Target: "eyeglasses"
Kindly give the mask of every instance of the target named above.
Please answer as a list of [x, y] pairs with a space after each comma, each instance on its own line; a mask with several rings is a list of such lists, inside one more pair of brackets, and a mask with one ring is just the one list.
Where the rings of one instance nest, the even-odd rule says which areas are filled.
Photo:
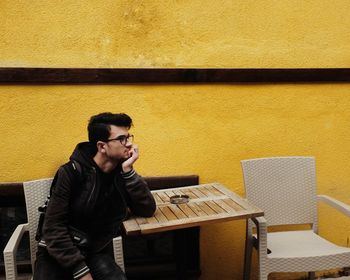
[[130, 135], [124, 136], [126, 135], [123, 135], [119, 136], [115, 138], [111, 139], [107, 139], [106, 142], [112, 141], [115, 140], [119, 141], [121, 144], [125, 146], [128, 142], [132, 144], [134, 139], [134, 135]]

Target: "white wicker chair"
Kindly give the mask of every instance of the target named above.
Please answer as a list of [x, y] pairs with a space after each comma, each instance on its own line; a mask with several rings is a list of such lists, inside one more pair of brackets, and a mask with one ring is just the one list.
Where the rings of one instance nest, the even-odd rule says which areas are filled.
[[[34, 268], [35, 258], [36, 260], [37, 243], [35, 239], [39, 216], [38, 207], [42, 205], [46, 199], [52, 182], [52, 178], [46, 178], [48, 179], [43, 179], [25, 182], [23, 183], [28, 221], [26, 224], [21, 224], [17, 226], [6, 246], [3, 253], [4, 255], [4, 260], [6, 276], [6, 280], [17, 280], [16, 253], [18, 246], [23, 235], [27, 231], [29, 231], [30, 244], [31, 260], [32, 268]], [[121, 236], [113, 239], [114, 255], [116, 262], [124, 272], [125, 269]]]
[[[318, 235], [317, 200], [328, 204], [350, 217], [350, 210], [349, 206], [327, 196], [316, 195], [315, 161], [313, 157], [277, 157], [273, 158], [265, 158], [240, 161], [242, 166], [247, 199], [260, 208], [264, 210], [265, 216], [247, 221], [246, 251], [244, 273], [244, 280], [250, 279], [250, 266], [253, 247], [257, 248], [259, 263], [259, 280], [267, 280], [270, 272], [309, 272], [312, 277], [314, 271], [350, 266], [350, 248], [336, 246]], [[313, 229], [307, 230], [273, 232], [267, 233], [268, 226], [289, 224], [311, 224]], [[257, 234], [253, 235], [252, 229], [257, 225]]]

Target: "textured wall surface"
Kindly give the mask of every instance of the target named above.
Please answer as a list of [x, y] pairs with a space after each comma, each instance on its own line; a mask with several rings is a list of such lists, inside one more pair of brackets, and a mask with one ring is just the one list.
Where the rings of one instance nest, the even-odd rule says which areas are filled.
[[[52, 176], [57, 167], [66, 160], [77, 142], [86, 140], [86, 125], [89, 117], [102, 111], [127, 112], [133, 117], [135, 125], [132, 131], [141, 149], [141, 157], [135, 166], [142, 175], [199, 174], [202, 183], [218, 181], [244, 196], [243, 180], [239, 161], [243, 159], [270, 156], [297, 155], [313, 155], [317, 158], [318, 192], [328, 194], [349, 203], [350, 179], [350, 84], [219, 85], [118, 85], [52, 86], [48, 85], [28, 86], [0, 86], [0, 126], [1, 144], [0, 181], [17, 181]], [[349, 67], [350, 1], [340, 1], [130, 1], [30, 1], [0, 1], [0, 67], [18, 66], [73, 67]], [[244, 245], [244, 222], [237, 221], [202, 227], [201, 252], [202, 280], [221, 279], [240, 279], [242, 273]], [[349, 235], [350, 223], [323, 206], [321, 212], [321, 233], [345, 246]], [[338, 230], [327, 230], [326, 225], [336, 226]]]
[[348, 13], [350, 9], [350, 2], [346, 0], [328, 1], [323, 0], [267, 1], [242, 0], [238, 1], [223, 0], [213, 1], [208, 0], [176, 1], [143, 0], [97, 1], [41, 1], [35, 0], [30, 2], [2, 0], [0, 4], [0, 64], [6, 66], [36, 66], [115, 67], [242, 67], [345, 67], [349, 65], [350, 49], [348, 48], [350, 33]]

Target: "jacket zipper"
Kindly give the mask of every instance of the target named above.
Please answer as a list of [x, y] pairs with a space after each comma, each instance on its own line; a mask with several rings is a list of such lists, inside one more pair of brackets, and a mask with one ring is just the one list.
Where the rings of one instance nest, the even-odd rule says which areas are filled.
[[93, 182], [93, 187], [89, 197], [88, 200], [87, 205], [89, 205], [91, 200], [96, 188], [96, 171], [95, 167], [92, 167], [94, 177], [93, 180], [94, 184]]
[[119, 180], [117, 176], [115, 182], [115, 186], [121, 197], [123, 202], [125, 211], [124, 212], [124, 218], [121, 220], [124, 221], [127, 217], [128, 212], [127, 209], [127, 204], [125, 200], [124, 196], [120, 190], [119, 189], [117, 182]]

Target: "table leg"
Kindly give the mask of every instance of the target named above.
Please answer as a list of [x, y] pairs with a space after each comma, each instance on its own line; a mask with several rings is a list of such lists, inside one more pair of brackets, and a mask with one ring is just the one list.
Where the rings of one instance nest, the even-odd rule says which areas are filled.
[[181, 230], [176, 230], [175, 233], [175, 253], [176, 261], [177, 275], [177, 279], [182, 280], [187, 279], [187, 256], [186, 252], [187, 244], [187, 232], [186, 228]]

